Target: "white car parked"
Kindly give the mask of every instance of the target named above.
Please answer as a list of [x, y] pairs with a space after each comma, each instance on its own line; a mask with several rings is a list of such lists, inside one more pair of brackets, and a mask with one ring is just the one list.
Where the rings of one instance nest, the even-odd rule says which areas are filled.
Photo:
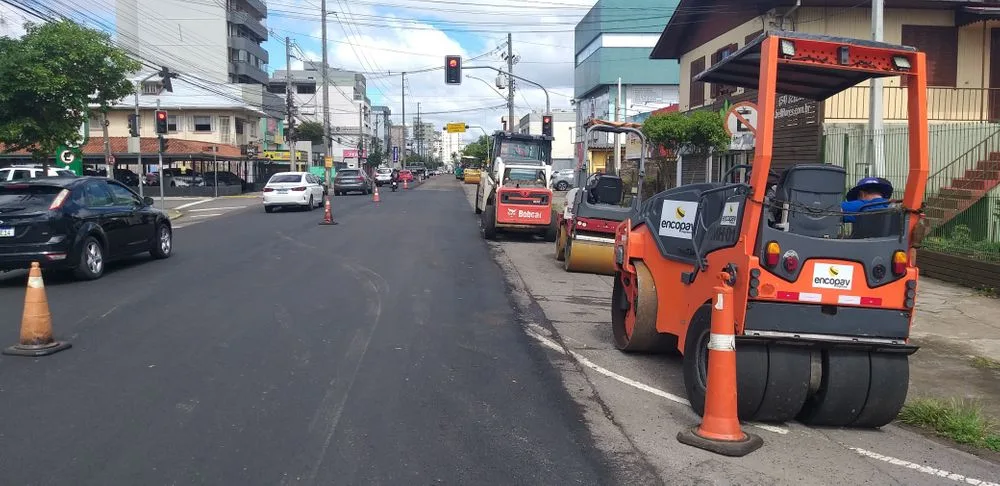
[[273, 175], [263, 189], [263, 204], [266, 212], [270, 213], [280, 207], [297, 207], [308, 210], [320, 207], [324, 204], [324, 189], [318, 177], [308, 172], [281, 172]]
[[392, 169], [390, 168], [383, 167], [376, 170], [375, 176], [375, 181], [378, 186], [382, 186], [383, 184], [387, 184], [391, 183], [392, 179]]
[[[11, 166], [0, 169], [0, 182], [23, 180], [37, 178], [41, 176], [43, 172], [42, 168], [38, 166]], [[76, 177], [76, 175], [72, 170], [49, 167], [47, 173], [47, 177]]]

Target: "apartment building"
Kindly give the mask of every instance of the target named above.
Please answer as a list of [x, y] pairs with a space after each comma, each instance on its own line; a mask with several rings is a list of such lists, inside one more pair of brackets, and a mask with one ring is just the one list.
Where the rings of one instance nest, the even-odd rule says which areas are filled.
[[196, 7], [188, 0], [115, 0], [116, 40], [126, 49], [142, 58], [212, 83], [268, 84], [269, 53], [261, 46], [268, 38], [268, 29], [265, 22], [268, 11], [263, 0], [222, 0], [197, 3]]

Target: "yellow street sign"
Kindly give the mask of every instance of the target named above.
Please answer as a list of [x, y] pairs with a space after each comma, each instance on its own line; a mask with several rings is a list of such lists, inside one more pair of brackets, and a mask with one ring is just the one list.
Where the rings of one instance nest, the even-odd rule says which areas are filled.
[[464, 133], [466, 130], [466, 124], [463, 122], [459, 122], [455, 123], [447, 123], [446, 128], [447, 133]]
[[[261, 155], [262, 158], [269, 159], [273, 161], [290, 161], [290, 152], [286, 150], [281, 151], [263, 151]], [[297, 162], [301, 162], [304, 161], [307, 154], [303, 151], [296, 151], [297, 158]]]
[[326, 156], [324, 159], [325, 168], [333, 168], [334, 164], [333, 157], [331, 156]]

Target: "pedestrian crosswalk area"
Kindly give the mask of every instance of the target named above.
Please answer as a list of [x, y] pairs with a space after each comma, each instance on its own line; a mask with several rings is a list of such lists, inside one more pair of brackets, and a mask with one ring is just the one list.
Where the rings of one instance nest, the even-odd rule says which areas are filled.
[[183, 215], [175, 221], [174, 225], [175, 230], [224, 216], [232, 212], [244, 210], [256, 204], [259, 205], [259, 201], [253, 201], [247, 200], [246, 202], [242, 201], [235, 203], [211, 207], [198, 207], [198, 206], [179, 209]]

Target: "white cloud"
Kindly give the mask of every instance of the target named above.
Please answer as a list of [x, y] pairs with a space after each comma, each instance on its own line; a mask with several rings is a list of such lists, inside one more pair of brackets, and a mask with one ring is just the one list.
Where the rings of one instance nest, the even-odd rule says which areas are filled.
[[0, 37], [12, 37], [16, 38], [21, 36], [25, 33], [24, 26], [25, 22], [40, 22], [35, 18], [27, 15], [22, 11], [6, 3], [0, 3]]
[[[562, 0], [541, 5], [520, 0], [511, 0], [501, 5], [480, 0], [469, 0], [461, 4], [429, 2], [425, 0], [398, 0], [392, 10], [374, 9], [370, 1], [344, 2], [329, 0], [328, 10], [343, 12], [338, 16], [330, 15], [328, 27], [329, 61], [332, 66], [370, 73], [389, 71], [392, 75], [368, 74], [368, 93], [371, 98], [390, 106], [395, 124], [400, 122], [401, 72], [407, 71], [406, 111], [407, 125], [411, 125], [419, 102], [424, 120], [442, 127], [445, 123], [459, 121], [482, 126], [488, 131], [499, 129], [501, 117], [506, 117], [507, 108], [440, 114], [435, 113], [504, 105], [506, 101], [491, 87], [498, 73], [485, 69], [465, 69], [465, 78], [460, 86], [445, 85], [443, 71], [416, 72], [426, 68], [443, 66], [445, 54], [463, 55], [465, 67], [487, 65], [507, 69], [497, 48], [506, 41], [506, 31], [512, 31], [515, 57], [519, 60], [514, 69], [515, 74], [540, 83], [550, 90], [551, 108], [570, 108], [569, 97], [573, 91], [573, 27], [592, 5], [595, 0]], [[319, 17], [315, 2], [298, 1], [294, 7], [286, 0], [281, 7], [269, 2], [272, 14], [267, 23], [282, 36], [289, 35], [306, 51], [320, 51], [320, 23], [304, 19]], [[545, 96], [540, 89], [517, 80], [515, 120], [532, 110], [545, 110]], [[272, 67], [281, 69], [284, 57], [272, 53]], [[464, 136], [470, 141], [482, 133], [474, 128]], [[495, 52], [476, 60], [470, 58], [491, 50]], [[313, 60], [321, 57], [314, 52], [308, 53]], [[485, 79], [488, 84], [470, 77]]]

